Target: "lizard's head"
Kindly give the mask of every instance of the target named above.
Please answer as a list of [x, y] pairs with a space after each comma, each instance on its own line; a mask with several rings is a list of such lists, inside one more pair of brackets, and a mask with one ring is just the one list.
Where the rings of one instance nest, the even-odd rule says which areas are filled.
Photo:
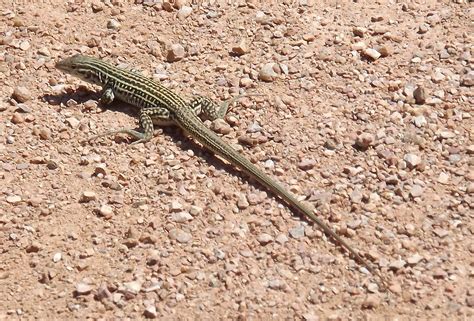
[[59, 61], [55, 64], [55, 67], [62, 71], [77, 77], [85, 81], [96, 84], [101, 84], [98, 74], [99, 74], [96, 64], [97, 59], [90, 57], [78, 54]]

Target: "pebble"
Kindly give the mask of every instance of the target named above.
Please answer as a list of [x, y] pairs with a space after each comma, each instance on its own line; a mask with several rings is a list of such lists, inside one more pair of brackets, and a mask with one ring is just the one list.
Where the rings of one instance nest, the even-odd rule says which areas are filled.
[[185, 50], [183, 46], [179, 44], [172, 44], [168, 50], [167, 49], [167, 53], [166, 58], [168, 62], [175, 62], [181, 60], [185, 57]]
[[25, 122], [25, 118], [22, 115], [22, 114], [16, 112], [12, 115], [11, 120], [11, 122], [14, 124], [20, 124]]
[[362, 53], [365, 57], [369, 58], [374, 61], [380, 58], [382, 54], [375, 49], [371, 48], [367, 48], [363, 50], [362, 49]]
[[420, 105], [424, 104], [426, 101], [426, 93], [424, 87], [420, 86], [418, 86], [413, 92], [413, 96], [415, 100], [416, 103]]
[[79, 127], [80, 123], [80, 121], [74, 117], [69, 117], [65, 119], [66, 123], [72, 128], [75, 129]]
[[182, 20], [190, 16], [193, 10], [192, 7], [187, 6], [183, 6], [178, 10], [177, 15], [178, 19], [180, 19]]
[[97, 197], [95, 192], [91, 191], [84, 191], [81, 196], [80, 202], [84, 202], [85, 203], [96, 200]]
[[416, 168], [421, 162], [421, 158], [417, 155], [415, 154], [409, 153], [404, 156], [404, 159], [407, 165], [410, 169]]
[[260, 80], [267, 82], [271, 82], [275, 80], [278, 76], [278, 75], [275, 70], [277, 64], [273, 63], [266, 63], [260, 70], [258, 76]]
[[80, 282], [76, 284], [76, 291], [77, 295], [87, 295], [91, 293], [93, 289], [93, 286], [90, 284], [84, 282]]
[[184, 223], [193, 219], [193, 216], [190, 214], [186, 212], [180, 212], [176, 213], [173, 213], [171, 216], [171, 221], [179, 223]]
[[373, 294], [369, 294], [364, 300], [362, 304], [362, 308], [367, 309], [374, 309], [381, 305], [381, 300], [378, 295]]
[[354, 27], [353, 30], [353, 34], [356, 36], [360, 37], [364, 37], [364, 36], [367, 32], [367, 28], [361, 27]]
[[170, 212], [179, 212], [183, 210], [183, 205], [177, 200], [172, 200], [171, 204], [170, 205]]
[[114, 19], [109, 19], [111, 20], [108, 20], [107, 24], [107, 28], [112, 30], [116, 30], [120, 29], [121, 25], [118, 21]]
[[38, 135], [42, 140], [47, 140], [51, 139], [51, 130], [48, 128], [44, 127], [39, 130]]
[[229, 124], [223, 119], [217, 119], [213, 121], [212, 122], [210, 128], [215, 132], [220, 134], [225, 135], [229, 134], [231, 132], [231, 128]]
[[21, 196], [15, 195], [10, 195], [12, 196], [7, 196], [6, 201], [10, 204], [15, 205], [19, 204], [22, 200]]
[[466, 191], [468, 194], [474, 194], [474, 182], [472, 182], [470, 183], [469, 184], [467, 188]]
[[461, 85], [463, 86], [470, 87], [474, 86], [474, 71], [471, 70], [461, 77], [460, 82]]
[[450, 175], [444, 172], [441, 172], [438, 177], [437, 180], [439, 183], [444, 184], [448, 184], [450, 176], [448, 176]]
[[158, 317], [158, 315], [156, 307], [153, 305], [148, 305], [147, 307], [146, 305], [144, 312], [144, 316], [147, 318], [154, 319]]
[[287, 236], [284, 234], [279, 234], [275, 239], [276, 242], [283, 245], [284, 244], [289, 240]]
[[21, 41], [19, 47], [21, 50], [26, 51], [32, 46], [30, 45], [29, 41], [25, 40], [23, 41]]
[[269, 243], [273, 242], [273, 237], [270, 235], [266, 233], [262, 233], [257, 236], [257, 240], [261, 245], [265, 245]]
[[231, 53], [237, 56], [241, 56], [249, 52], [250, 50], [248, 46], [247, 42], [245, 38], [242, 38], [239, 42], [238, 44], [233, 45], [231, 49]]
[[113, 209], [110, 205], [104, 204], [99, 208], [99, 214], [106, 219], [108, 219], [112, 218], [114, 211], [113, 213]]
[[412, 186], [410, 190], [410, 195], [415, 198], [416, 197], [421, 197], [419, 196], [423, 195], [424, 189], [419, 185], [416, 184]]
[[420, 34], [424, 34], [428, 32], [430, 28], [430, 26], [428, 24], [424, 23], [422, 24], [418, 27], [418, 33]]
[[35, 241], [34, 241], [25, 248], [27, 254], [28, 253], [35, 253], [39, 252], [42, 248], [42, 246], [39, 242]]
[[418, 116], [413, 119], [413, 123], [414, 123], [416, 127], [421, 128], [425, 126], [426, 126], [427, 122], [426, 118], [422, 115]]
[[401, 260], [397, 260], [390, 262], [389, 266], [391, 269], [398, 270], [402, 268], [406, 265], [406, 263], [405, 261], [400, 259]]
[[16, 100], [16, 101], [20, 103], [24, 103], [30, 100], [31, 100], [32, 96], [31, 93], [28, 88], [27, 88], [23, 86], [19, 86], [15, 88], [13, 94], [12, 93], [12, 98]]
[[56, 263], [60, 261], [62, 257], [62, 255], [59, 251], [58, 253], [55, 253], [53, 257], [53, 262]]
[[362, 149], [362, 150], [366, 150], [375, 143], [375, 138], [373, 134], [369, 133], [360, 133], [362, 134], [358, 135], [355, 141], [355, 145]]
[[411, 266], [417, 265], [423, 258], [422, 256], [417, 253], [407, 258], [407, 264]]
[[126, 282], [123, 285], [127, 294], [137, 295], [140, 291], [142, 287], [143, 282], [142, 282], [138, 280], [134, 280], [136, 281]]
[[249, 205], [250, 205], [246, 195], [242, 194], [240, 194], [237, 201], [237, 207], [240, 209], [245, 209], [249, 207]]
[[300, 224], [299, 225], [295, 227], [290, 229], [289, 232], [290, 236], [295, 239], [299, 239], [303, 237], [304, 237], [305, 233], [305, 229], [304, 225]]
[[192, 235], [180, 229], [172, 229], [169, 233], [170, 238], [179, 242], [180, 243], [187, 243], [192, 240]]
[[302, 161], [298, 163], [298, 168], [305, 171], [309, 170], [315, 167], [316, 163], [316, 160], [312, 159], [303, 159]]

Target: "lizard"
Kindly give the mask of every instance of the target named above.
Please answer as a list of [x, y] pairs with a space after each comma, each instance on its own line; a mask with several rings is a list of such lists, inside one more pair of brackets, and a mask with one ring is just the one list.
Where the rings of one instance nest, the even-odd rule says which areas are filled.
[[236, 100], [239, 96], [219, 106], [213, 101], [207, 97], [199, 96], [188, 102], [178, 94], [156, 81], [137, 72], [119, 68], [108, 62], [94, 57], [77, 54], [59, 61], [55, 65], [59, 70], [77, 77], [89, 83], [101, 86], [103, 91], [99, 102], [106, 105], [117, 99], [139, 108], [139, 123], [144, 132], [125, 128], [107, 132], [99, 136], [121, 133], [125, 133], [137, 139], [134, 143], [145, 143], [153, 137], [154, 125], [166, 125], [173, 124], [178, 126], [194, 139], [206, 148], [238, 168], [257, 181], [289, 206], [317, 225], [327, 235], [344, 248], [354, 257], [357, 262], [382, 281], [379, 285], [385, 288], [386, 284], [385, 278], [374, 268], [345, 240], [313, 213], [312, 209], [300, 202], [292, 193], [288, 191], [277, 181], [271, 178], [207, 127], [199, 116], [202, 114], [211, 120], [224, 117], [230, 104]]

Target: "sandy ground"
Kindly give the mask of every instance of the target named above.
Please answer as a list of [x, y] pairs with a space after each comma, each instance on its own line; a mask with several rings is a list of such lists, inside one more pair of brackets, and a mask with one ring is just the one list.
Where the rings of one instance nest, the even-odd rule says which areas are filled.
[[[0, 319], [112, 319], [161, 318], [167, 320], [217, 319], [334, 320], [466, 320], [474, 318], [474, 229], [473, 34], [474, 6], [467, 1], [173, 1], [31, 1], [0, 1]], [[240, 99], [223, 122], [206, 123], [272, 177], [317, 209], [318, 215], [347, 240], [389, 280], [390, 291], [382, 291], [375, 278], [310, 223], [238, 171], [213, 156], [176, 128], [158, 129], [151, 143], [130, 145], [132, 139], [121, 134], [88, 142], [87, 138], [107, 130], [138, 125], [134, 108], [119, 102], [106, 109], [97, 102], [99, 89], [54, 69], [56, 60], [78, 53], [96, 56], [126, 68], [138, 69], [189, 99], [199, 94], [221, 101], [241, 93], [263, 94]]]

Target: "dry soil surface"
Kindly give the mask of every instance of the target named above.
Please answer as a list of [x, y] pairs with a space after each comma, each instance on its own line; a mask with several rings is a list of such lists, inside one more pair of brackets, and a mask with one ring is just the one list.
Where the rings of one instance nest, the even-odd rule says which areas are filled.
[[[96, 1], [0, 1], [0, 319], [65, 319], [160, 318], [170, 320], [212, 319], [383, 320], [473, 319], [474, 306], [474, 213], [473, 29], [474, 7], [467, 1], [287, 1]], [[136, 110], [120, 101], [107, 108], [98, 103], [100, 89], [54, 69], [57, 60], [77, 53], [99, 57], [122, 67], [139, 70], [189, 99], [198, 94], [222, 101], [241, 93], [262, 95], [242, 98], [223, 120], [205, 123], [263, 170], [316, 209], [316, 213], [373, 264], [389, 281], [389, 290], [382, 290], [375, 278], [313, 224], [291, 210], [252, 180], [211, 154], [176, 127], [157, 129], [154, 139], [144, 144], [129, 145], [134, 140], [122, 134], [89, 141], [90, 136], [121, 127], [137, 127]]]

